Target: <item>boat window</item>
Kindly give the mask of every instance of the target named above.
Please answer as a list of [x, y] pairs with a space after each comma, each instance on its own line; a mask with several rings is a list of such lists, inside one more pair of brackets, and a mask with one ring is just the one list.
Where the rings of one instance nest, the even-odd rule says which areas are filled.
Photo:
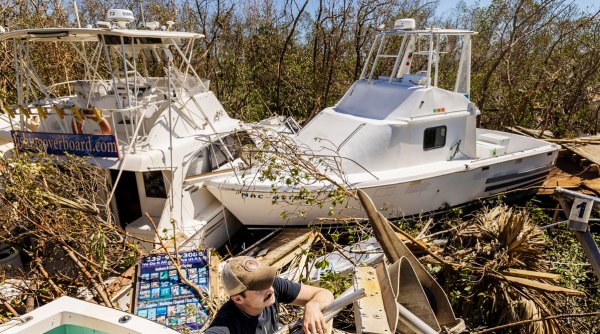
[[145, 191], [147, 197], [162, 198], [167, 198], [166, 190], [164, 181], [162, 171], [153, 171], [149, 172], [144, 172], [143, 175]]
[[215, 141], [210, 146], [210, 166], [212, 171], [222, 166], [228, 162], [228, 157], [227, 150], [232, 157], [234, 159], [239, 158], [243, 147], [247, 147], [249, 145], [254, 146], [254, 143], [246, 131], [242, 131], [233, 133], [221, 139], [221, 141]]
[[[135, 37], [135, 44], [162, 44], [162, 38], [151, 37]], [[121, 36], [113, 35], [104, 35], [105, 41], [107, 45], [121, 45]], [[123, 36], [123, 41], [125, 45], [132, 45], [132, 37]]]
[[446, 139], [446, 135], [447, 127], [445, 126], [434, 127], [425, 129], [424, 134], [424, 138], [423, 149], [426, 150], [440, 148], [445, 146]]
[[186, 175], [186, 177], [193, 176], [210, 171], [208, 163], [208, 147], [205, 147], [199, 151], [190, 162]]

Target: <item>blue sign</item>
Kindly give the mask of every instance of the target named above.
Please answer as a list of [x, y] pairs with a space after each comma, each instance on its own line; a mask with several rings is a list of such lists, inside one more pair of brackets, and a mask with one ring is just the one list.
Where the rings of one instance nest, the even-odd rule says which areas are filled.
[[80, 134], [58, 133], [29, 132], [19, 131], [11, 131], [15, 148], [25, 151], [45, 152], [49, 154], [57, 154], [61, 155], [66, 153], [81, 156], [106, 157], [114, 157], [119, 158], [119, 150], [115, 135], [98, 135]]
[[[159, 254], [142, 258], [138, 268], [136, 291], [135, 313], [140, 316], [178, 330], [185, 328], [192, 331], [201, 329], [208, 320], [208, 312], [192, 288], [182, 281], [167, 254]], [[208, 294], [208, 255], [206, 251], [193, 251], [179, 253], [182, 271], [186, 278]]]

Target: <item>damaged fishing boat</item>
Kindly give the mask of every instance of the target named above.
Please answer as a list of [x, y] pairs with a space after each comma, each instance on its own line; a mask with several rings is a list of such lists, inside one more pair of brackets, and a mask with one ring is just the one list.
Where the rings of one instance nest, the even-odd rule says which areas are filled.
[[[364, 190], [386, 217], [401, 217], [458, 205], [513, 189], [540, 185], [554, 164], [560, 146], [535, 139], [503, 132], [477, 128], [476, 119], [480, 112], [470, 98], [471, 46], [472, 31], [434, 28], [416, 31], [414, 19], [397, 20], [394, 29], [377, 34], [359, 79], [352, 85], [336, 105], [323, 110], [295, 135], [291, 136], [291, 142], [305, 159], [334, 161], [327, 166], [316, 164], [316, 169], [338, 184]], [[305, 225], [319, 218], [332, 216], [332, 201], [326, 197], [324, 204], [305, 210], [299, 202], [324, 189], [336, 189], [332, 182], [318, 180], [308, 181], [301, 187], [285, 182], [287, 174], [293, 180], [297, 171], [282, 171], [280, 176], [265, 175], [263, 166], [251, 165], [242, 178], [233, 174], [217, 176], [203, 183], [242, 223], [249, 225]], [[333, 217], [355, 216], [364, 217], [356, 201], [350, 201], [345, 208], [336, 212]], [[331, 165], [337, 166], [340, 170], [332, 170]], [[294, 216], [293, 211], [302, 211]]]
[[[0, 32], [0, 43], [6, 43], [13, 51], [17, 103], [0, 103], [3, 118], [13, 127], [10, 132], [17, 151], [40, 151], [61, 156], [66, 153], [91, 157], [88, 162], [108, 170], [112, 183], [112, 193], [108, 196], [116, 221], [133, 236], [140, 239], [147, 250], [153, 249], [157, 234], [152, 222], [167, 235], [181, 235], [195, 246], [214, 247], [221, 246], [236, 227], [233, 219], [226, 220], [221, 204], [204, 188], [184, 185], [184, 179], [208, 173], [236, 159], [236, 140], [243, 137], [230, 135], [240, 128], [240, 121], [229, 117], [224, 108], [208, 87], [209, 82], [200, 78], [192, 66], [195, 42], [204, 36], [198, 33], [174, 31], [155, 22], [148, 22], [145, 29], [129, 29], [127, 25], [135, 20], [130, 10], [110, 9], [106, 20], [85, 28], [49, 28]], [[50, 49], [68, 54], [75, 76], [61, 82], [61, 71], [37, 71], [41, 67], [53, 65], [42, 61]], [[288, 131], [282, 118], [265, 120], [262, 125]], [[177, 222], [174, 232], [171, 221]]]

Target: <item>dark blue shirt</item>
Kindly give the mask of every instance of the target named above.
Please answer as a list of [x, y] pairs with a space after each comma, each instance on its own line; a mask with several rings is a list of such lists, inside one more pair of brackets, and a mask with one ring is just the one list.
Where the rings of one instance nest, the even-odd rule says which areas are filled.
[[275, 300], [274, 304], [264, 309], [260, 315], [256, 316], [250, 316], [242, 312], [231, 299], [225, 303], [219, 310], [210, 326], [205, 332], [207, 334], [266, 334], [274, 333], [278, 329], [279, 319], [279, 303], [287, 304], [293, 302], [297, 297], [300, 291], [301, 285], [291, 281], [276, 277], [273, 286], [275, 294]]

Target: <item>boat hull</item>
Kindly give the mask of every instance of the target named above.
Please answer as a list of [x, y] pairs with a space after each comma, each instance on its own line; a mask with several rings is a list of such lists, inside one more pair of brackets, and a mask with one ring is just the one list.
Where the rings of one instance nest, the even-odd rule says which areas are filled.
[[[389, 218], [396, 218], [434, 211], [447, 207], [452, 207], [512, 190], [529, 188], [541, 185], [554, 165], [558, 150], [550, 150], [509, 160], [498, 158], [471, 161], [461, 170], [430, 177], [402, 182], [373, 185], [355, 185], [368, 194], [382, 214]], [[298, 192], [279, 192], [275, 194], [266, 189], [262, 191], [257, 187], [233, 187], [220, 182], [207, 182], [206, 186], [243, 224], [262, 226], [266, 225], [283, 226], [305, 225], [319, 223], [337, 223], [341, 219], [366, 217], [358, 202], [352, 199], [334, 208], [326, 201], [322, 207], [302, 205], [298, 199]]]
[[148, 333], [165, 334], [177, 334], [178, 332], [159, 324], [132, 314], [68, 297], [62, 297], [50, 303], [36, 309], [20, 317], [19, 321], [7, 325], [0, 331], [4, 334], [22, 334], [45, 333], [57, 334], [61, 333], [136, 334]]

